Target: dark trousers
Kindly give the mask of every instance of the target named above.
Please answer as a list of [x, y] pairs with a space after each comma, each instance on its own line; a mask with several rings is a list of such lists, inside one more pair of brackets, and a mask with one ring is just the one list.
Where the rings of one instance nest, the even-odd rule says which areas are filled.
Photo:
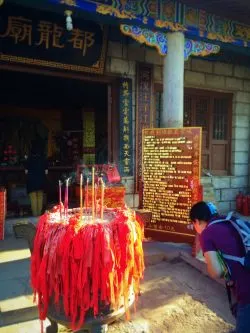
[[242, 305], [239, 304], [237, 308], [236, 327], [236, 333], [249, 333], [250, 331], [250, 304]]

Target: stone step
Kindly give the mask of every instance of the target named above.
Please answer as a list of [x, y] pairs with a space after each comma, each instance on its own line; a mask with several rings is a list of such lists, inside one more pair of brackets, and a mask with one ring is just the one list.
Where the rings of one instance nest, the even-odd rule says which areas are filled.
[[[209, 273], [208, 275], [207, 268], [205, 262], [206, 261], [198, 260], [198, 259], [193, 257], [182, 251], [180, 254], [180, 259], [186, 262], [186, 263], [194, 268], [200, 272], [204, 275], [210, 278]], [[225, 283], [223, 279], [214, 279], [215, 281], [224, 286], [225, 286]]]
[[[3, 333], [41, 333], [41, 324], [40, 320], [36, 319], [34, 320], [30, 320], [25, 322], [21, 322], [17, 324], [12, 324], [6, 325], [2, 328], [0, 328], [0, 332]], [[46, 320], [43, 325], [44, 329], [44, 333], [46, 330], [46, 326], [47, 328], [50, 324], [48, 320]], [[59, 331], [62, 332], [64, 331]]]
[[[29, 307], [12, 310], [5, 312], [0, 312], [0, 326], [5, 328], [10, 325], [14, 325], [16, 324], [23, 323], [35, 320], [38, 320], [38, 311], [37, 306], [33, 305], [32, 307]], [[0, 327], [0, 330], [1, 332], [1, 328]]]
[[37, 224], [38, 220], [38, 218], [36, 217], [22, 217], [20, 218], [7, 218], [5, 222], [5, 237], [9, 237], [13, 236], [13, 225], [17, 224], [15, 223], [25, 222], [29, 222], [34, 224], [35, 225]]
[[30, 253], [27, 242], [23, 239], [17, 239], [13, 236], [7, 236], [5, 240], [0, 243], [0, 263], [1, 267], [0, 276], [0, 326], [6, 326], [25, 321], [33, 320], [38, 318], [37, 307], [33, 301], [33, 294], [30, 285]]
[[192, 250], [190, 245], [185, 244], [171, 243], [157, 242], [151, 241], [147, 242], [146, 240], [143, 245], [144, 252], [145, 266], [149, 266], [158, 264], [163, 261], [166, 261], [171, 260], [177, 258], [180, 254], [182, 252], [188, 254], [186, 255], [191, 255]]

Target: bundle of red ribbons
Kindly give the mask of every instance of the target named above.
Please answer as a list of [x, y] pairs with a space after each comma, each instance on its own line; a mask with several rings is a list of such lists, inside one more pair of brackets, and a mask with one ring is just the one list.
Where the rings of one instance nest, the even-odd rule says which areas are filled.
[[139, 292], [139, 286], [144, 270], [144, 261], [142, 243], [144, 230], [142, 224], [136, 220], [135, 214], [130, 209], [112, 209], [112, 218], [109, 222], [97, 223], [82, 223], [79, 213], [70, 214], [67, 222], [54, 219], [58, 214], [59, 207], [55, 207], [53, 211], [45, 214], [40, 218], [34, 243], [34, 249], [31, 260], [31, 282], [38, 304], [41, 321], [46, 318], [49, 306], [54, 303], [56, 309], [62, 300], [64, 313], [71, 323], [73, 330], [80, 327], [84, 324], [85, 316], [90, 310], [96, 317], [100, 312], [100, 304], [110, 305], [111, 309], [118, 309], [121, 297], [127, 311], [129, 292], [132, 287], [136, 296]]

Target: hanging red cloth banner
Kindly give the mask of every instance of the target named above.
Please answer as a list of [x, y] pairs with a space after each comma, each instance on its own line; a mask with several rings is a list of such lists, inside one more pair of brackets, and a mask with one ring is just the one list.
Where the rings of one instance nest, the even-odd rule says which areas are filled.
[[0, 240], [4, 240], [4, 234], [5, 230], [4, 229], [6, 213], [6, 192], [5, 188], [0, 188]]
[[95, 223], [88, 222], [88, 216], [84, 216], [80, 221], [79, 210], [70, 211], [66, 222], [60, 220], [59, 207], [55, 207], [54, 211], [46, 214], [41, 217], [38, 224], [31, 261], [31, 278], [32, 286], [38, 302], [40, 320], [45, 320], [49, 307], [54, 306], [64, 313], [71, 323], [73, 329], [81, 328], [87, 315], [91, 312], [94, 317], [100, 314], [102, 306], [108, 305], [115, 310], [121, 307], [121, 301], [128, 311], [129, 297], [131, 289], [136, 296], [139, 292], [139, 286], [144, 270], [144, 261], [142, 243], [144, 233], [143, 226], [136, 220], [135, 213], [127, 209], [105, 209], [103, 222]]

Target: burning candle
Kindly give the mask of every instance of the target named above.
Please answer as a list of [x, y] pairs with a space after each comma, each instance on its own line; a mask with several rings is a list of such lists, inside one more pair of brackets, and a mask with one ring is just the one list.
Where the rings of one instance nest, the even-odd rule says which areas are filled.
[[81, 172], [80, 179], [80, 219], [82, 219], [82, 215], [83, 203], [83, 195], [82, 191], [83, 181], [83, 176]]
[[103, 180], [102, 177], [100, 181], [101, 183], [101, 208], [100, 206], [101, 212], [101, 220], [103, 220], [104, 210], [104, 197], [105, 185]]
[[61, 188], [62, 184], [60, 180], [59, 181], [59, 202], [60, 216], [60, 220], [62, 216], [62, 204], [61, 206], [62, 201], [62, 197]]
[[95, 221], [95, 169], [96, 168], [92, 167], [92, 223], [96, 222]]
[[65, 205], [64, 209], [65, 215], [66, 220], [68, 216], [68, 193], [69, 179], [66, 180], [65, 194], [64, 207]]

